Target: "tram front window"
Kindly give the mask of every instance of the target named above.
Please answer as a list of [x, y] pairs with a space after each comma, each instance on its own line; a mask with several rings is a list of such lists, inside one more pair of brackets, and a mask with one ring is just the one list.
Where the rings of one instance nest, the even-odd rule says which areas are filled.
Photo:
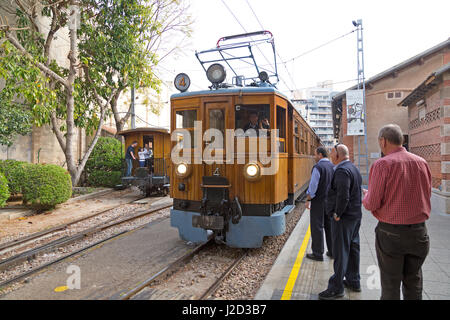
[[243, 130], [245, 136], [255, 136], [262, 135], [263, 131], [259, 131], [262, 129], [270, 130], [270, 105], [237, 105], [235, 109], [235, 128]]
[[[176, 111], [176, 115], [175, 119], [176, 129], [186, 129], [190, 135], [186, 136], [186, 132], [177, 134], [177, 141], [181, 143], [181, 148], [195, 148], [196, 146], [194, 135], [194, 123], [197, 119], [197, 110], [179, 110], [181, 111]], [[190, 147], [186, 142], [185, 144], [186, 139], [190, 139]]]
[[183, 110], [181, 111], [176, 111], [176, 128], [179, 129], [187, 129], [194, 128], [194, 123], [197, 119], [197, 110]]

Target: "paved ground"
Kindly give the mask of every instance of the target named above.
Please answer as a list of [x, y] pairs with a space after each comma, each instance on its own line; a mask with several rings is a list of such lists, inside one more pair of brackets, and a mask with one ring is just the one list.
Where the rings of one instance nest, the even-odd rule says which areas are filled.
[[[171, 228], [169, 218], [161, 221], [150, 223], [142, 228], [109, 241], [95, 248], [56, 265], [31, 278], [28, 283], [14, 291], [0, 298], [1, 299], [48, 299], [52, 300], [59, 299], [114, 299], [134, 288], [138, 283], [145, 280], [193, 248], [180, 239], [176, 228]], [[58, 292], [58, 288], [66, 286], [68, 279], [71, 284], [69, 277], [76, 274], [73, 272], [77, 267], [80, 272], [80, 289], [75, 289]]]
[[[309, 226], [309, 212], [306, 210], [257, 294], [255, 299], [271, 299], [314, 300], [318, 299], [318, 293], [326, 289], [329, 277], [333, 274], [333, 262], [325, 256], [325, 262], [319, 262], [304, 258], [305, 253], [311, 252], [311, 240], [307, 242], [306, 250], [300, 251], [303, 242]], [[438, 300], [450, 300], [450, 216], [433, 214], [427, 222], [427, 226], [430, 237], [431, 249], [423, 267], [424, 285], [424, 299]], [[358, 293], [347, 291], [343, 299], [358, 300], [379, 300], [381, 290], [379, 283], [377, 261], [375, 249], [375, 235], [374, 231], [377, 221], [368, 211], [364, 211], [360, 232], [361, 252], [361, 263], [360, 268], [362, 292]]]

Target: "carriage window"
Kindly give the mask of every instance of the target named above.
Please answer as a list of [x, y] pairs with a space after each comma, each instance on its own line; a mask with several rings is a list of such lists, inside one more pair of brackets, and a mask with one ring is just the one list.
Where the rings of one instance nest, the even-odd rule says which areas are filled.
[[276, 111], [277, 112], [276, 117], [276, 129], [278, 129], [278, 136], [279, 140], [278, 142], [279, 148], [279, 152], [286, 152], [285, 146], [286, 142], [285, 137], [286, 139], [286, 111], [283, 107], [277, 106]]
[[285, 138], [286, 136], [286, 110], [283, 108], [279, 106], [277, 106], [277, 127], [275, 128], [279, 129], [279, 137], [281, 138]]
[[259, 129], [270, 129], [271, 124], [270, 113], [270, 105], [235, 105], [235, 129], [242, 129], [246, 135], [250, 135], [251, 131], [247, 132], [250, 129], [254, 129], [257, 135]]
[[197, 110], [183, 110], [181, 111], [176, 111], [176, 127], [177, 129], [181, 129], [194, 128], [194, 123], [197, 119]]
[[187, 146], [182, 142], [186, 139], [190, 139], [190, 144], [191, 148], [195, 148], [196, 146], [194, 139], [194, 123], [197, 119], [197, 110], [181, 110], [176, 112], [176, 129], [187, 129], [189, 132], [189, 136], [185, 136], [180, 133], [177, 136], [177, 141], [180, 142], [183, 148]]
[[225, 113], [224, 109], [212, 109], [210, 110], [209, 111], [209, 126], [210, 130], [212, 128], [217, 129], [220, 131], [224, 134], [225, 134]]
[[294, 152], [299, 153], [300, 153], [300, 132], [299, 127], [300, 129], [300, 124], [296, 119], [294, 122]]

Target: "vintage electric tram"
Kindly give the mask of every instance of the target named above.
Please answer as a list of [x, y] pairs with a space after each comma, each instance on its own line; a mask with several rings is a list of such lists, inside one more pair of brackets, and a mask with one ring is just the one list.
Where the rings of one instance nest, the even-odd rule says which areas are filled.
[[[122, 176], [122, 187], [137, 186], [146, 196], [157, 195], [168, 195], [170, 186], [169, 182], [170, 158], [170, 135], [167, 129], [161, 128], [138, 128], [118, 132], [125, 138], [125, 151], [135, 140], [138, 144], [134, 152], [137, 160], [133, 162], [133, 167], [131, 177]], [[151, 151], [152, 156], [146, 161], [144, 167], [140, 167], [138, 160], [138, 150], [145, 147], [146, 145]]]
[[[285, 232], [285, 214], [293, 209], [296, 201], [307, 188], [314, 162], [313, 152], [320, 144], [320, 140], [286, 96], [278, 91], [274, 83], [278, 80], [277, 70], [270, 72], [257, 66], [253, 46], [263, 43], [271, 45], [276, 59], [272, 34], [266, 31], [221, 38], [214, 49], [195, 53], [212, 84], [210, 90], [187, 92], [190, 80], [184, 72], [176, 77], [175, 85], [181, 92], [171, 96], [172, 164], [170, 172], [171, 185], [170, 189], [173, 205], [171, 212], [171, 226], [178, 228], [180, 237], [184, 240], [196, 243], [206, 242], [209, 237], [214, 237], [216, 241], [232, 247], [248, 248], [261, 247], [264, 236], [278, 236]], [[253, 63], [257, 73], [252, 77], [240, 76], [231, 65], [236, 60]], [[233, 84], [225, 84], [226, 71], [223, 65], [217, 62], [222, 62], [234, 72]], [[228, 44], [232, 41], [251, 38], [250, 40]], [[217, 58], [203, 56], [217, 54]]]

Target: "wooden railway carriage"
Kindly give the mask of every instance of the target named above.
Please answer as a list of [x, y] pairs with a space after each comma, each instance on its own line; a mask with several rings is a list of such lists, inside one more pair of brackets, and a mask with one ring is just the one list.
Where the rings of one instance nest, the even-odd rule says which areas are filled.
[[[252, 248], [262, 246], [263, 236], [274, 236], [283, 234], [285, 230], [285, 214], [294, 209], [295, 201], [307, 188], [314, 162], [313, 154], [320, 141], [289, 100], [268, 81], [270, 76], [262, 72], [250, 86], [246, 86], [243, 78], [237, 79], [235, 86], [223, 84], [225, 69], [218, 64], [212, 64], [206, 72], [213, 85], [209, 91], [184, 92], [190, 81], [186, 74], [179, 74], [175, 80], [175, 86], [183, 92], [171, 96], [172, 167], [170, 171], [171, 186], [170, 190], [173, 201], [171, 212], [171, 226], [178, 228], [180, 237], [184, 240], [196, 243], [206, 242], [210, 235], [218, 241], [232, 247]], [[218, 42], [217, 48], [207, 52], [218, 52], [224, 57]], [[267, 34], [265, 30], [251, 35]], [[227, 38], [243, 37], [239, 35]]]
[[[248, 88], [174, 94], [171, 99], [172, 132], [178, 129], [192, 130], [194, 121], [203, 121], [202, 137], [207, 129], [214, 128], [221, 130], [228, 129], [237, 129], [242, 123], [247, 122], [248, 114], [253, 111], [268, 115], [271, 129], [278, 129], [279, 166], [276, 174], [260, 176], [256, 181], [247, 176], [244, 171], [250, 157], [249, 150], [250, 140], [259, 138], [246, 137], [245, 163], [238, 164], [239, 153], [233, 152], [233, 163], [215, 164], [194, 164], [194, 156], [203, 153], [207, 144], [203, 141], [200, 148], [194, 145], [191, 164], [185, 164], [189, 173], [181, 175], [176, 172], [177, 164], [173, 165], [170, 172], [171, 184], [171, 197], [175, 200], [171, 215], [172, 226], [178, 227], [182, 239], [197, 243], [207, 241], [209, 226], [217, 233], [227, 245], [235, 247], [261, 247], [263, 237], [283, 234], [285, 227], [285, 213], [293, 209], [295, 200], [306, 190], [314, 163], [313, 153], [319, 142], [317, 137], [286, 97], [273, 88]], [[228, 205], [232, 212], [225, 214], [229, 220], [223, 221], [211, 217], [225, 216], [221, 206]], [[215, 151], [220, 153], [224, 160], [227, 150]], [[237, 149], [237, 141], [233, 141], [235, 151]], [[173, 141], [172, 148], [176, 145], [177, 141]], [[266, 143], [270, 153], [270, 144]]]
[[[118, 132], [125, 138], [125, 151], [135, 140], [139, 144], [135, 149], [135, 156], [137, 160], [133, 162], [132, 177], [122, 177], [122, 182], [123, 186], [128, 186], [133, 185], [138, 187], [148, 196], [155, 193], [160, 194], [168, 194], [169, 188], [170, 153], [171, 149], [170, 135], [167, 129], [161, 128], [138, 128]], [[153, 157], [151, 157], [144, 168], [139, 168], [139, 163], [138, 150], [146, 145], [147, 143], [153, 154]]]

